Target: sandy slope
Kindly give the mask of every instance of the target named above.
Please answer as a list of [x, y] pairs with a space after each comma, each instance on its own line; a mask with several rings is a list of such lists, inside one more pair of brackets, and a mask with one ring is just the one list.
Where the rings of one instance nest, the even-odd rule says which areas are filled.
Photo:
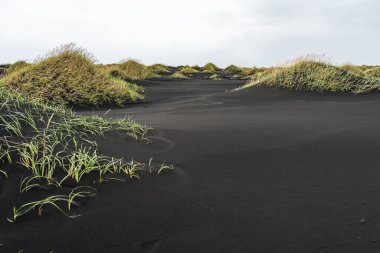
[[[223, 92], [240, 85], [243, 81], [216, 81], [192, 80], [176, 82], [145, 81], [148, 101], [125, 109], [113, 110], [108, 114], [111, 118], [122, 116], [127, 112], [133, 114], [136, 120], [148, 123], [156, 129], [150, 145], [126, 142], [119, 134], [111, 134], [101, 141], [101, 149], [104, 153], [144, 160], [152, 156], [158, 161], [166, 161], [176, 166], [175, 171], [161, 176], [147, 175], [141, 180], [108, 183], [100, 185], [97, 197], [89, 200], [77, 211], [84, 216], [76, 219], [68, 219], [54, 212], [48, 213], [43, 217], [30, 216], [17, 224], [0, 223], [0, 252], [15, 252], [22, 249], [27, 252], [164, 252], [380, 252], [380, 95], [370, 94], [361, 96], [296, 92], [261, 87], [230, 93]], [[0, 200], [4, 197], [4, 189], [0, 194]]]

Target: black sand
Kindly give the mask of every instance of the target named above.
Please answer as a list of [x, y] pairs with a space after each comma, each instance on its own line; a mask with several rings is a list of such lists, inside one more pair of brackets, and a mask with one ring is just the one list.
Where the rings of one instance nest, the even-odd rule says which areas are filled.
[[[154, 144], [148, 145], [127, 142], [117, 134], [108, 135], [100, 144], [103, 152], [117, 156], [133, 157], [137, 160], [146, 160], [152, 155], [156, 161], [166, 161], [176, 166], [175, 171], [160, 175], [144, 175], [142, 179], [101, 184], [98, 189], [97, 197], [86, 201], [77, 211], [82, 216], [76, 219], [69, 219], [52, 210], [40, 218], [34, 213], [14, 224], [7, 223], [0, 216], [0, 252], [86, 252], [312, 252], [380, 252], [380, 96], [376, 94], [363, 95], [306, 93], [260, 87], [229, 93], [223, 91], [242, 85], [243, 81], [215, 81], [192, 80], [163, 82], [157, 81], [145, 82], [148, 101], [125, 109], [113, 110], [108, 115], [112, 117], [124, 116], [126, 112], [133, 114], [136, 120], [147, 123], [157, 130], [151, 138]], [[10, 182], [0, 187], [0, 201], [7, 198], [7, 188], [17, 188], [18, 182]], [[0, 206], [1, 215], [6, 211]]]

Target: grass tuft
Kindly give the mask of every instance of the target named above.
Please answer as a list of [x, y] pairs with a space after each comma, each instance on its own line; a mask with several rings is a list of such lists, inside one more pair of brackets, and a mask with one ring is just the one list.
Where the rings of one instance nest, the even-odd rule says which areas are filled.
[[72, 205], [77, 205], [76, 199], [81, 198], [95, 196], [95, 189], [91, 187], [77, 187], [72, 190], [69, 195], [56, 195], [50, 196], [44, 199], [27, 203], [17, 208], [15, 206], [13, 209], [13, 215], [12, 219], [8, 218], [8, 222], [14, 222], [20, 217], [36, 209], [38, 210], [38, 214], [42, 216], [43, 208], [49, 205], [53, 207], [67, 217], [72, 218], [80, 217], [77, 215], [71, 215], [61, 206], [58, 203], [62, 202], [65, 203], [68, 210], [71, 210]]

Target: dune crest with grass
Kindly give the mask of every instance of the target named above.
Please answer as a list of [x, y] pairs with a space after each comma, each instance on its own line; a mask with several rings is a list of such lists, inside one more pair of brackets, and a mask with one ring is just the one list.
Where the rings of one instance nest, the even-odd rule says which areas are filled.
[[258, 74], [247, 84], [240, 88], [245, 88], [253, 86], [266, 86], [287, 88], [294, 90], [302, 90], [324, 92], [324, 91], [339, 92], [362, 93], [380, 90], [380, 79], [359, 72], [359, 68], [356, 68], [354, 72], [352, 68], [335, 66], [326, 61], [306, 56], [297, 59], [291, 62], [286, 66], [270, 68]]
[[94, 57], [84, 49], [76, 46], [73, 43], [60, 46], [49, 52], [43, 57], [32, 64], [20, 63], [23, 66], [11, 67], [11, 71], [7, 70], [7, 73], [1, 81], [1, 86], [7, 89], [13, 89], [27, 96], [49, 102], [79, 106], [97, 106], [105, 104], [115, 104], [122, 105], [129, 102], [134, 102], [143, 99], [142, 88], [135, 84], [120, 80], [108, 75], [94, 63]]

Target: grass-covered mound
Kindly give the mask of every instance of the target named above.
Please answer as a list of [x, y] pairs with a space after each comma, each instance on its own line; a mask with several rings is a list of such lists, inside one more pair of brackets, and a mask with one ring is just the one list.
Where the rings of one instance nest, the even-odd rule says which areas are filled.
[[234, 74], [239, 74], [243, 72], [243, 69], [234, 65], [230, 65], [223, 70], [224, 73], [229, 75]]
[[257, 74], [265, 71], [267, 69], [265, 68], [254, 67], [250, 68], [242, 68], [242, 74], [244, 74], [246, 76], [252, 76], [250, 77], [257, 75]]
[[242, 88], [257, 85], [265, 85], [269, 86], [280, 87], [297, 90], [324, 91], [361, 93], [379, 89], [380, 85], [380, 81], [376, 79], [360, 75], [343, 68], [331, 65], [325, 62], [309, 60], [300, 60], [289, 66], [270, 69], [264, 72]]
[[186, 75], [192, 75], [198, 73], [199, 71], [193, 68], [188, 66], [183, 66], [185, 67], [181, 67], [179, 71], [177, 71], [181, 74]]
[[196, 70], [199, 71], [197, 72], [202, 71], [202, 67], [201, 67], [198, 65], [195, 65], [191, 66], [191, 68]]
[[171, 78], [175, 79], [186, 80], [190, 78], [177, 71], [176, 73], [175, 71], [175, 73], [171, 75]]
[[215, 64], [211, 63], [207, 63], [203, 68], [203, 72], [205, 73], [214, 74], [218, 71], [220, 70]]
[[149, 66], [144, 65], [136, 60], [129, 59], [121, 62], [120, 64], [114, 64], [103, 66], [102, 67], [113, 77], [127, 81], [132, 81], [150, 79], [159, 78], [161, 74], [167, 74], [170, 72], [169, 67], [162, 64], [156, 64]]
[[155, 65], [148, 66], [148, 70], [152, 73], [159, 75], [166, 74], [170, 73], [170, 71], [169, 67], [163, 64], [153, 64]]
[[83, 49], [77, 47], [73, 44], [69, 44], [57, 48], [47, 54], [47, 56], [35, 63], [24, 66], [13, 71], [6, 75], [0, 82], [1, 86], [7, 89], [17, 90], [20, 94], [45, 101], [61, 104], [66, 104], [80, 106], [96, 106], [104, 104], [117, 104], [121, 105], [128, 102], [132, 102], [143, 99], [142, 88], [136, 85], [119, 80], [108, 75], [102, 70], [94, 64], [94, 60], [91, 54]]
[[149, 71], [147, 67], [147, 66], [134, 60], [128, 60], [119, 64], [119, 70], [121, 71], [122, 77], [126, 79], [139, 80], [145, 79], [149, 75]]

